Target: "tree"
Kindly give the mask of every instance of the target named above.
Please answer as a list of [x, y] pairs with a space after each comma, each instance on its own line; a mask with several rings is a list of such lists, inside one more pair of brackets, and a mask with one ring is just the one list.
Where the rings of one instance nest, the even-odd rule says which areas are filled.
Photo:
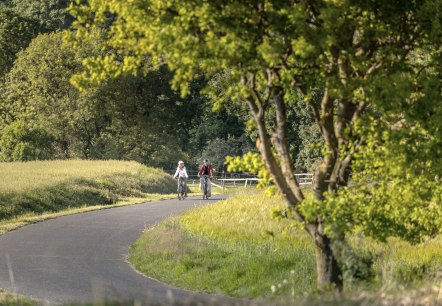
[[0, 139], [0, 160], [5, 162], [20, 160], [20, 161], [41, 160], [52, 159], [53, 155], [52, 141], [52, 137], [48, 134], [44, 128], [30, 125], [24, 121], [19, 120], [8, 126], [2, 131]]
[[[95, 0], [82, 5], [80, 0], [69, 9], [78, 20], [74, 23], [77, 44], [89, 35], [90, 30], [105, 23], [110, 15], [114, 16], [106, 40], [125, 59], [120, 62], [114, 54], [88, 60], [89, 70], [77, 84], [100, 81], [113, 75], [135, 70], [146, 55], [152, 56], [153, 64], [166, 63], [174, 72], [173, 85], [185, 95], [189, 92], [189, 82], [202, 73], [207, 77], [226, 70], [233, 82], [227, 91], [233, 100], [246, 103], [259, 135], [259, 150], [274, 183], [286, 200], [296, 219], [311, 236], [316, 252], [318, 287], [332, 284], [339, 288], [343, 287], [342, 266], [339, 262], [340, 247], [345, 244], [346, 235], [356, 230], [381, 240], [392, 235], [415, 241], [440, 231], [441, 209], [440, 189], [434, 182], [434, 164], [440, 163], [442, 153], [436, 149], [440, 145], [441, 135], [437, 121], [442, 113], [440, 105], [441, 33], [441, 1], [424, 0], [396, 2], [351, 0], [343, 1], [239, 1], [135, 0], [130, 2]], [[307, 199], [296, 180], [288, 139], [288, 116], [290, 96], [299, 92], [304, 98], [303, 108], [309, 108], [323, 138], [322, 163], [315, 172], [314, 199]], [[364, 179], [366, 174], [374, 173], [376, 181], [349, 192], [348, 185], [353, 166]], [[422, 152], [421, 159], [406, 167], [406, 162]], [[416, 142], [423, 146], [413, 150], [403, 144]], [[321, 96], [319, 106], [314, 100], [319, 91]], [[403, 159], [393, 164], [395, 153]], [[425, 184], [434, 188], [423, 192]], [[421, 61], [420, 51], [427, 56]], [[407, 197], [400, 193], [407, 190]], [[413, 186], [421, 186], [411, 192]]]
[[105, 124], [101, 125], [99, 138], [92, 141], [102, 144], [95, 148], [95, 152], [92, 158], [110, 158], [135, 160], [151, 166], [169, 168], [181, 159], [187, 160], [189, 158], [187, 144], [189, 140], [189, 131], [193, 126], [195, 119], [198, 115], [198, 110], [191, 111], [195, 106], [200, 104], [201, 95], [189, 95], [186, 99], [182, 99], [177, 92], [172, 90], [170, 86], [171, 74], [165, 66], [161, 70], [151, 72], [144, 76], [142, 74], [135, 76], [121, 76], [100, 86], [88, 89], [94, 93], [92, 101], [100, 101], [98, 110], [103, 118], [107, 118]]
[[[324, 144], [319, 127], [316, 123], [313, 115], [308, 108], [306, 108], [303, 102], [305, 98], [300, 92], [290, 93], [290, 97], [286, 98], [287, 128], [287, 141], [289, 145], [289, 151], [291, 159], [294, 163], [294, 168], [297, 173], [304, 173], [306, 172], [313, 173], [322, 159], [321, 150]], [[320, 105], [320, 99], [321, 93], [318, 89], [314, 94], [312, 98], [313, 103], [318, 106]], [[267, 124], [271, 125], [276, 119], [274, 114], [267, 119]], [[259, 134], [257, 130], [255, 134]]]
[[200, 165], [205, 159], [209, 159], [211, 164], [213, 165], [215, 171], [220, 172], [225, 171], [226, 169], [225, 161], [227, 156], [241, 156], [247, 153], [256, 151], [252, 144], [248, 135], [244, 134], [238, 137], [228, 137], [227, 139], [219, 138], [214, 138], [210, 140], [199, 155], [197, 155], [194, 161], [195, 164]]
[[33, 19], [37, 21], [40, 29], [40, 33], [63, 29], [67, 28], [71, 24], [71, 19], [67, 11], [69, 0], [10, 0], [12, 6], [16, 12], [23, 16]]
[[12, 10], [4, 6], [0, 6], [0, 78], [10, 69], [16, 57], [16, 54], [22, 49], [26, 47], [29, 43], [37, 34], [35, 30], [36, 24], [34, 20], [21, 16]]
[[0, 146], [4, 160], [19, 160], [42, 159], [42, 155], [26, 150], [29, 154], [12, 154], [12, 146], [23, 142], [24, 135], [15, 132], [20, 125], [29, 128], [32, 133], [37, 126], [40, 132], [50, 136], [46, 141], [34, 141], [33, 147], [47, 153], [44, 158], [127, 159], [136, 160], [148, 165], [169, 168], [180, 159], [189, 159], [189, 144], [190, 132], [199, 121], [195, 120], [200, 114], [200, 105], [206, 105], [205, 96], [199, 94], [200, 85], [195, 81], [193, 94], [185, 98], [181, 98], [178, 92], [171, 89], [170, 84], [172, 74], [165, 66], [158, 70], [145, 74], [120, 76], [96, 87], [81, 91], [70, 84], [70, 78], [76, 73], [81, 73], [83, 57], [99, 55], [102, 51], [99, 36], [92, 41], [84, 42], [81, 48], [75, 50], [63, 43], [63, 31], [46, 34], [41, 34], [25, 49], [18, 53], [15, 63], [5, 78], [4, 90], [0, 94], [0, 108], [4, 118], [0, 122], [0, 134], [7, 138]]
[[[71, 157], [72, 132], [75, 126], [74, 122], [77, 112], [83, 112], [77, 116], [87, 121], [88, 116], [86, 114], [90, 109], [77, 102], [81, 101], [86, 104], [85, 100], [80, 99], [79, 91], [68, 83], [73, 72], [81, 70], [81, 54], [87, 53], [86, 48], [80, 51], [75, 51], [67, 46], [63, 45], [62, 39], [63, 33], [53, 33], [51, 34], [42, 34], [32, 41], [29, 47], [20, 52], [16, 61], [10, 72], [5, 76], [5, 89], [2, 94], [1, 109], [5, 117], [3, 124], [10, 124], [18, 120], [34, 123], [38, 126], [44, 127], [47, 133], [53, 136], [53, 146], [57, 154], [52, 157], [66, 158]], [[89, 49], [94, 48], [89, 44]], [[90, 55], [95, 54], [91, 50]]]
[[[246, 124], [253, 120], [248, 112], [247, 107], [244, 103], [232, 100], [231, 96], [228, 92], [234, 82], [229, 76], [229, 69], [216, 74], [209, 80], [207, 88], [205, 90], [210, 96], [212, 104], [210, 108], [217, 110], [206, 118], [202, 125], [197, 126], [197, 130], [194, 137], [192, 137], [192, 141], [204, 141], [204, 139], [222, 138], [226, 146], [230, 141], [232, 144], [232, 150], [219, 148], [226, 153], [230, 152], [229, 156], [238, 156], [238, 154], [256, 151], [251, 148], [251, 142], [255, 143], [259, 137], [259, 133], [253, 124]], [[295, 169], [297, 173], [302, 172], [312, 172], [320, 159], [322, 143], [319, 129], [315, 123], [312, 115], [301, 103], [304, 97], [300, 93], [292, 92], [287, 99], [287, 120], [289, 123], [287, 136], [289, 144], [289, 151], [292, 159], [295, 163]], [[271, 124], [274, 119], [274, 114], [266, 117], [267, 124]], [[224, 168], [223, 162], [219, 161], [219, 168]], [[318, 104], [318, 99], [319, 95], [317, 93], [314, 98]], [[238, 150], [239, 142], [242, 142], [242, 149]], [[204, 151], [213, 151], [209, 147]], [[222, 155], [216, 154], [218, 158]], [[225, 142], [228, 138], [229, 142]], [[206, 154], [210, 152], [203, 152]]]

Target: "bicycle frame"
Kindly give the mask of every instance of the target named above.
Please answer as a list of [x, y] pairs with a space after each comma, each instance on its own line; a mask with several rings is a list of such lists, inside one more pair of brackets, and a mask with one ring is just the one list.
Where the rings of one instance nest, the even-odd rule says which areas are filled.
[[180, 200], [182, 199], [183, 201], [185, 197], [184, 196], [186, 192], [185, 189], [185, 178], [183, 177], [179, 177], [178, 180], [178, 199]]
[[204, 175], [202, 176], [203, 178], [203, 183], [202, 187], [203, 191], [203, 199], [208, 199], [207, 193], [208, 193], [209, 176], [208, 175]]

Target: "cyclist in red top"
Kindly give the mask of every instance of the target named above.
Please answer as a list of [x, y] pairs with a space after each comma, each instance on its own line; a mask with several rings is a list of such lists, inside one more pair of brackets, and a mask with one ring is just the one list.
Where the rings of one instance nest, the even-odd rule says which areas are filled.
[[207, 196], [210, 197], [211, 195], [211, 183], [210, 179], [212, 179], [213, 175], [213, 168], [208, 159], [205, 159], [203, 164], [201, 165], [198, 173], [198, 177], [200, 177], [200, 188], [202, 191], [202, 188], [204, 176], [208, 176], [209, 178], [207, 188]]

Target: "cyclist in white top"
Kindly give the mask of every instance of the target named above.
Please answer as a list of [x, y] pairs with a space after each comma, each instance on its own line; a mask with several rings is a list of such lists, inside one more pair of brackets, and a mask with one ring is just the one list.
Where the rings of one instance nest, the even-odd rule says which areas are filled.
[[[173, 177], [176, 178], [184, 178], [184, 183], [185, 197], [187, 197], [187, 185], [186, 181], [188, 177], [188, 175], [183, 161], [180, 161], [179, 160], [177, 169]], [[179, 187], [179, 179], [178, 181], [178, 189]]]

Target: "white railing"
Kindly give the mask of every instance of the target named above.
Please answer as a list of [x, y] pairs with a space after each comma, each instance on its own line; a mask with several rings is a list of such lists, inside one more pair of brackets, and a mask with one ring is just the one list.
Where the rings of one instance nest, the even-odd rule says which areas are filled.
[[295, 174], [297, 182], [298, 182], [300, 186], [305, 185], [312, 185], [313, 183], [313, 174], [309, 173], [304, 173], [300, 174]]
[[[252, 186], [256, 185], [259, 180], [255, 175], [243, 173], [228, 173], [214, 172], [214, 178], [212, 181], [212, 185], [219, 188], [233, 187], [237, 187], [241, 186], [245, 187]], [[295, 174], [297, 182], [301, 187], [305, 187], [313, 184], [313, 174], [309, 173], [303, 173], [299, 174]], [[191, 184], [195, 184], [199, 183], [199, 179], [197, 175], [198, 171], [188, 170], [189, 180]], [[175, 170], [164, 170], [173, 175], [175, 172]], [[220, 182], [217, 184], [213, 181]]]
[[222, 182], [222, 188], [224, 189], [226, 186], [226, 182], [233, 182], [233, 186], [236, 187], [236, 182], [245, 182], [244, 185], [245, 188], [252, 185], [252, 182], [256, 182], [260, 180], [262, 180], [258, 178], [228, 178], [224, 179], [219, 179], [217, 180]]
[[[223, 189], [227, 187], [229, 187], [225, 184], [230, 182], [233, 183], [233, 187], [237, 187], [237, 182], [241, 182], [241, 186], [243, 181], [244, 183], [244, 187], [252, 186], [253, 182], [256, 182], [260, 180], [262, 180], [258, 178], [255, 177], [251, 178], [223, 178], [217, 179], [217, 180], [222, 182], [221, 186]], [[304, 173], [302, 174], [295, 174], [297, 180], [299, 185], [302, 186], [312, 185], [313, 183], [313, 174], [308, 173]]]

